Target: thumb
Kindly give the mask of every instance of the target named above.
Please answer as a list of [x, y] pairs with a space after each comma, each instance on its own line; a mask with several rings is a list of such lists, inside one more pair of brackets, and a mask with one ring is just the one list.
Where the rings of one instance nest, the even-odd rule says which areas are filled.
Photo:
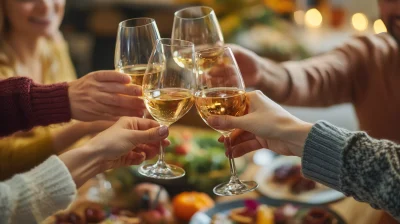
[[134, 137], [133, 142], [134, 140], [135, 145], [147, 143], [152, 142], [157, 142], [162, 140], [168, 137], [169, 133], [168, 127], [166, 126], [163, 126], [159, 127], [153, 128], [146, 130], [142, 131], [136, 130], [132, 132], [134, 132], [133, 137]]
[[211, 116], [207, 119], [207, 123], [214, 128], [217, 129], [225, 130], [230, 129], [236, 129], [236, 128], [240, 129], [244, 129], [244, 126], [243, 117], [237, 117], [225, 115], [220, 115], [216, 116]]

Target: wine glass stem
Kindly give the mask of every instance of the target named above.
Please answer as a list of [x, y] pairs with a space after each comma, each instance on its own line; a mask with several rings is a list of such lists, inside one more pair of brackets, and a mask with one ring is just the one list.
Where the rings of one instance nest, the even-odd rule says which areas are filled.
[[229, 161], [231, 177], [231, 179], [235, 179], [237, 178], [237, 174], [236, 169], [234, 158], [232, 157], [231, 144], [231, 138], [228, 136], [226, 136], [225, 139], [225, 144], [227, 148]]
[[[162, 143], [162, 141], [160, 141], [160, 149], [159, 158], [157, 162], [157, 166], [161, 167], [166, 168], [166, 165], [164, 159], [164, 149]], [[160, 126], [161, 128], [161, 125]]]

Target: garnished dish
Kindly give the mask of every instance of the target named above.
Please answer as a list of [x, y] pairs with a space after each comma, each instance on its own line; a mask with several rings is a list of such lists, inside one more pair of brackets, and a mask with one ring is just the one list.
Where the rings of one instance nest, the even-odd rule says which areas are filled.
[[297, 157], [278, 157], [269, 164], [261, 168], [255, 176], [255, 180], [260, 183], [259, 192], [264, 195], [275, 199], [288, 200], [314, 204], [323, 204], [335, 201], [345, 197], [343, 194], [337, 191], [304, 177], [301, 172], [301, 159]]
[[[275, 169], [272, 178], [272, 180], [268, 180], [280, 185], [285, 185], [289, 186], [289, 188], [290, 192], [294, 194], [298, 194], [316, 189], [317, 188], [317, 183], [315, 181], [304, 178], [304, 177], [301, 173], [301, 165], [285, 164]], [[322, 186], [318, 186], [319, 187], [324, 187]]]
[[[175, 218], [172, 213], [171, 203], [167, 192], [161, 186], [149, 183], [142, 183], [133, 188], [131, 196], [126, 195], [126, 201], [130, 201], [126, 204], [119, 204], [111, 201], [109, 204], [102, 204], [84, 199], [76, 200], [66, 211], [61, 211], [45, 220], [42, 224], [90, 224], [94, 223], [109, 224], [169, 224], [176, 223]], [[114, 201], [121, 201], [121, 199], [117, 199]]]
[[335, 224], [339, 222], [330, 212], [321, 208], [304, 208], [290, 204], [286, 204], [279, 207], [272, 207], [253, 200], [246, 200], [244, 207], [235, 208], [226, 213], [218, 213], [213, 216], [211, 224], [282, 224]]
[[256, 200], [252, 199], [231, 201], [229, 202], [217, 203], [212, 209], [197, 212], [190, 221], [189, 224], [347, 224], [338, 214], [328, 208], [323, 206], [311, 205], [303, 203], [278, 200], [274, 200], [267, 198], [260, 198]]

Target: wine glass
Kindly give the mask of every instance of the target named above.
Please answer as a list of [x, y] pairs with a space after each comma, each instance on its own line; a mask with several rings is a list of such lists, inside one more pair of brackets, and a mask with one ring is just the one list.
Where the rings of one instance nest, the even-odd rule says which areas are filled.
[[214, 11], [212, 8], [203, 6], [196, 6], [182, 9], [174, 13], [174, 20], [172, 32], [172, 38], [186, 40], [194, 43], [196, 51], [217, 46], [223, 46], [224, 41], [220, 26]]
[[116, 43], [114, 61], [115, 69], [120, 72], [130, 75], [132, 79], [132, 84], [142, 85], [143, 79], [151, 53], [157, 42], [160, 38], [160, 36], [155, 20], [151, 18], [135, 18], [126, 20], [119, 23]]
[[[220, 115], [241, 116], [245, 114], [246, 110], [246, 103], [245, 86], [239, 69], [237, 65], [236, 61], [230, 48], [226, 47], [215, 47], [208, 49], [204, 49], [196, 52], [197, 80], [197, 88], [195, 94], [195, 104], [198, 112], [202, 119], [207, 123], [207, 118], [212, 115]], [[259, 185], [254, 181], [242, 181], [239, 179], [236, 171], [235, 162], [231, 155], [228, 155], [231, 175], [229, 182], [217, 185], [213, 190], [215, 194], [222, 196], [239, 195], [256, 189]], [[231, 140], [230, 135], [234, 129], [228, 130], [220, 130], [214, 129], [225, 137], [225, 145], [229, 150], [231, 146]]]
[[[154, 119], [158, 121], [161, 125], [169, 126], [178, 120], [186, 114], [194, 104], [193, 96], [195, 88], [195, 78], [193, 60], [194, 62], [194, 44], [187, 41], [164, 38], [159, 40], [150, 58], [146, 73], [143, 82], [143, 97], [147, 109]], [[160, 143], [160, 152], [158, 161], [154, 164], [148, 164], [144, 165], [139, 168], [139, 173], [145, 176], [158, 179], [173, 179], [185, 176], [185, 171], [178, 166], [166, 164], [164, 160], [164, 150]]]
[[[134, 18], [123, 21], [119, 23], [114, 58], [115, 69], [120, 72], [130, 75], [132, 79], [132, 84], [138, 85], [142, 86], [143, 79], [151, 53], [157, 42], [160, 38], [160, 35], [155, 20], [151, 18]], [[94, 201], [106, 202], [112, 198], [114, 194], [111, 183], [106, 179], [104, 174], [103, 173], [96, 175], [97, 184], [88, 190], [89, 198]]]

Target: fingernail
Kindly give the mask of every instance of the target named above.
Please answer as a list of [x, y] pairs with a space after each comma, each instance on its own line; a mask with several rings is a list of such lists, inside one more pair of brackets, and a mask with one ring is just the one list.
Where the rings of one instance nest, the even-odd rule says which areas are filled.
[[220, 120], [219, 118], [215, 116], [212, 116], [207, 119], [208, 123], [212, 126], [219, 126], [220, 124]]
[[162, 126], [158, 129], [160, 130], [158, 131], [160, 136], [164, 136], [167, 135], [168, 131], [168, 127], [166, 126]]

